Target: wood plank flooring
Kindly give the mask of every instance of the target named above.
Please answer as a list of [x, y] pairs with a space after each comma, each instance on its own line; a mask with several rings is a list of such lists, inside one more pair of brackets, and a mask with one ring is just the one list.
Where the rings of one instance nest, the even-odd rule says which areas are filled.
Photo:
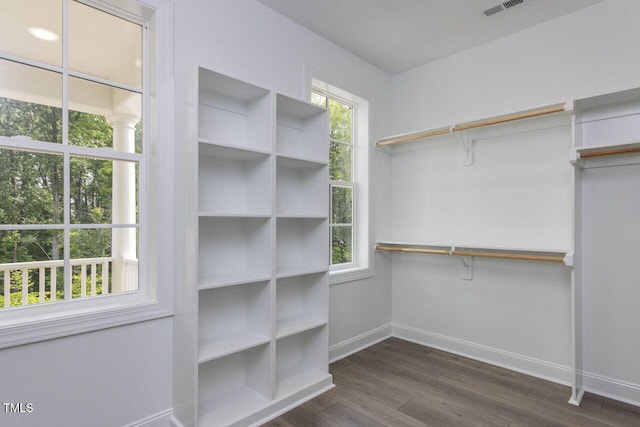
[[640, 408], [588, 393], [584, 397], [580, 408], [567, 404], [570, 394], [570, 388], [395, 338], [391, 338], [330, 365], [336, 388], [265, 424], [269, 427], [360, 426], [372, 427], [379, 426], [407, 427], [430, 426], [578, 426], [582, 427], [613, 426], [640, 426]]

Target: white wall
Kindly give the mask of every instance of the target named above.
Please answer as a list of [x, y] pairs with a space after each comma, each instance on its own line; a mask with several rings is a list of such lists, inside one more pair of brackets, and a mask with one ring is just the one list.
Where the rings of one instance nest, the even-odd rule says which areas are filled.
[[[632, 0], [611, 0], [479, 47], [392, 77], [393, 134], [441, 127], [599, 94], [640, 86], [640, 56], [628, 53], [640, 51], [640, 30], [636, 17], [640, 15], [640, 2]], [[567, 368], [570, 364], [569, 268], [556, 264], [474, 260], [474, 279], [470, 282], [461, 281], [459, 262], [451, 257], [393, 255], [393, 332], [406, 337], [563, 382], [568, 381]], [[557, 148], [541, 146], [542, 156], [528, 165], [510, 147], [490, 153], [500, 143], [495, 139], [475, 144], [479, 155], [504, 155], [502, 166], [494, 160], [494, 174], [503, 178], [473, 192], [456, 189], [460, 176], [471, 173], [470, 184], [487, 176], [476, 164], [460, 171], [447, 145], [418, 152], [409, 160], [383, 155], [391, 172], [394, 192], [402, 191], [400, 183], [423, 182], [412, 190], [422, 201], [412, 203], [426, 208], [410, 220], [395, 212], [387, 231], [390, 239], [409, 233], [403, 223], [426, 224], [416, 234], [426, 235], [430, 226], [438, 238], [494, 240], [513, 244], [526, 240], [536, 248], [548, 242], [564, 246], [570, 236], [571, 194], [567, 148], [571, 141], [558, 141]], [[603, 330], [621, 330], [622, 325], [637, 324], [637, 318], [621, 315], [606, 320], [599, 316], [595, 300], [606, 296], [585, 291], [585, 342], [584, 367], [597, 375], [611, 378], [638, 390], [637, 370], [622, 363], [614, 371], [603, 366], [617, 363], [612, 351], [596, 340]], [[529, 228], [520, 230], [512, 224], [499, 221], [504, 212], [486, 201], [495, 200], [497, 192], [503, 196], [511, 194], [516, 203], [531, 203], [534, 210], [551, 212], [548, 216], [528, 215], [524, 206], [516, 207], [516, 221], [525, 218]], [[558, 174], [544, 185], [554, 193], [549, 198], [522, 186], [525, 175], [550, 167]], [[495, 220], [490, 216], [480, 225], [469, 215], [470, 224], [448, 217], [437, 223], [433, 205], [450, 206], [453, 217], [488, 211], [498, 215]], [[637, 343], [619, 336], [615, 336], [617, 354], [637, 354]], [[412, 178], [405, 168], [412, 162], [421, 164], [423, 169]], [[598, 323], [597, 335], [589, 335], [587, 328]], [[630, 220], [630, 211], [624, 211], [619, 221]], [[524, 187], [525, 197], [518, 196]]]
[[636, 54], [640, 41], [640, 29], [636, 21], [640, 8], [640, 4], [633, 0], [610, 0], [479, 47], [406, 72], [393, 77], [393, 134], [432, 128], [498, 115], [568, 100], [640, 86], [640, 57]]
[[[176, 72], [196, 64], [293, 97], [304, 98], [310, 77], [316, 77], [370, 100], [374, 112], [372, 134], [372, 140], [389, 131], [390, 78], [387, 74], [253, 0], [175, 0], [175, 17], [176, 47]], [[330, 286], [330, 346], [336, 348], [333, 357], [351, 349], [360, 342], [357, 338], [367, 340], [368, 333], [389, 324], [390, 319], [389, 282], [377, 277]]]
[[106, 427], [121, 426], [166, 413], [171, 407], [171, 320], [167, 318], [136, 324], [0, 350], [0, 364], [3, 368], [2, 378], [0, 382], [0, 401], [5, 402], [33, 403], [33, 412], [8, 414], [0, 407], [0, 424], [4, 426], [36, 427], [43, 426], [102, 426]]

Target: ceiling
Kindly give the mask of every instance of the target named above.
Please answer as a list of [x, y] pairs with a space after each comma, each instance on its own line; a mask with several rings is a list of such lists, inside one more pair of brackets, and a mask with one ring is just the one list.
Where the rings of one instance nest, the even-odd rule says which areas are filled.
[[520, 1], [494, 0], [256, 0], [387, 72], [392, 75], [480, 45], [595, 4], [604, 0], [525, 0], [522, 4], [511, 7], [488, 17], [482, 11], [502, 3], [520, 3]]

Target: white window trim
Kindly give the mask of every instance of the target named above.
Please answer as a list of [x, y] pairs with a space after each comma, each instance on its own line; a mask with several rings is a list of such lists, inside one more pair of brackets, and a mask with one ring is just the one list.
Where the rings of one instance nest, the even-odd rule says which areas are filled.
[[147, 247], [146, 270], [139, 275], [144, 279], [138, 291], [107, 295], [102, 297], [73, 301], [61, 301], [0, 311], [0, 348], [4, 348], [144, 321], [172, 315], [172, 284], [174, 277], [173, 263], [165, 260], [173, 260], [173, 210], [166, 208], [172, 205], [174, 186], [173, 148], [171, 137], [173, 133], [173, 111], [170, 102], [158, 100], [171, 100], [173, 95], [173, 6], [170, 0], [105, 0], [81, 1], [86, 4], [96, 6], [108, 12], [117, 11], [142, 20], [151, 20], [149, 43], [153, 44], [155, 53], [154, 64], [154, 85], [146, 90], [147, 96], [142, 107], [154, 111], [149, 117], [154, 121], [145, 123], [144, 133], [155, 142], [146, 151], [148, 165], [147, 176], [148, 196], [141, 195], [139, 203], [145, 203], [147, 215], [139, 220], [146, 222], [147, 238], [141, 244]]
[[334, 285], [374, 277], [374, 254], [371, 239], [372, 234], [371, 191], [370, 179], [371, 161], [373, 153], [370, 139], [372, 122], [373, 98], [365, 96], [358, 96], [359, 90], [352, 90], [352, 86], [333, 78], [327, 73], [323, 73], [304, 64], [304, 93], [305, 99], [310, 99], [312, 88], [317, 88], [324, 92], [332, 93], [357, 105], [354, 111], [354, 120], [357, 127], [354, 131], [354, 150], [358, 152], [354, 166], [354, 180], [357, 184], [357, 191], [353, 194], [357, 201], [354, 205], [355, 212], [354, 233], [358, 240], [357, 260], [350, 264], [338, 266], [329, 270], [329, 284]]

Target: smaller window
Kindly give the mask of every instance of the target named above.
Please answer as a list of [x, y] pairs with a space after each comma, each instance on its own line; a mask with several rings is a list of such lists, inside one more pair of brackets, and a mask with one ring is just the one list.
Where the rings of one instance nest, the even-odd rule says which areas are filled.
[[329, 172], [330, 206], [330, 260], [332, 274], [346, 275], [350, 271], [367, 269], [369, 265], [368, 175], [368, 101], [323, 82], [313, 79], [312, 83], [311, 102], [329, 109]]

